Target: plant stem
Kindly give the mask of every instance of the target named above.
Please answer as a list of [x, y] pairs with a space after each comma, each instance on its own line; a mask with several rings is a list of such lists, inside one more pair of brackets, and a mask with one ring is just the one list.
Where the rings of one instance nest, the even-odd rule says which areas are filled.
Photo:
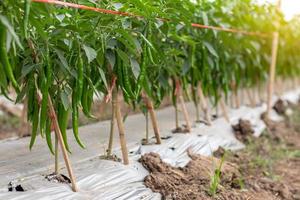
[[26, 134], [29, 132], [29, 127], [28, 123], [26, 119], [27, 114], [28, 104], [27, 98], [26, 98], [23, 103], [24, 106], [23, 107], [21, 117], [21, 126], [19, 132], [19, 137], [21, 137], [21, 138]]
[[59, 174], [59, 156], [58, 153], [59, 155], [58, 146], [58, 139], [56, 135], [55, 136], [55, 174]]
[[179, 114], [177, 102], [176, 101], [175, 108], [175, 123], [176, 129], [179, 129], [179, 115], [178, 117]]
[[145, 143], [148, 144], [149, 142], [149, 118], [148, 120], [149, 116], [148, 111], [145, 113], [146, 125], [146, 134]]
[[107, 152], [107, 156], [111, 156], [112, 152], [113, 143], [114, 135], [115, 119], [115, 113], [116, 101], [112, 101], [112, 113], [111, 118], [110, 131], [109, 142]]
[[196, 122], [200, 122], [200, 112], [199, 101], [197, 101], [196, 103], [195, 101], [196, 113]]

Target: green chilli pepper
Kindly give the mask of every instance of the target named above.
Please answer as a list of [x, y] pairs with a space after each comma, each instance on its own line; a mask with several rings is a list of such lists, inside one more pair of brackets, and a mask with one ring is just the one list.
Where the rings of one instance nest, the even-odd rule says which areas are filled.
[[80, 137], [79, 139], [78, 122], [78, 117], [79, 115], [78, 110], [78, 106], [77, 101], [78, 103], [76, 91], [77, 90], [73, 91], [72, 98], [72, 120], [73, 130], [74, 136], [76, 140], [80, 147], [85, 148], [85, 145], [82, 143]]
[[2, 64], [2, 65], [4, 68], [5, 73], [7, 77], [11, 82], [13, 86], [16, 90], [18, 93], [20, 90], [19, 86], [14, 76], [12, 67], [11, 67], [7, 53], [6, 46], [6, 30], [2, 24], [0, 22], [0, 55], [1, 59], [0, 61]]
[[51, 127], [52, 123], [51, 119], [47, 119], [46, 124], [46, 128], [45, 132], [47, 144], [49, 149], [52, 155], [53, 154], [54, 156], [53, 144], [52, 146], [51, 131]]
[[30, 8], [31, 4], [31, 0], [25, 0], [24, 5], [24, 16], [23, 23], [24, 35], [27, 40], [28, 37], [28, 33], [27, 33], [29, 18]]

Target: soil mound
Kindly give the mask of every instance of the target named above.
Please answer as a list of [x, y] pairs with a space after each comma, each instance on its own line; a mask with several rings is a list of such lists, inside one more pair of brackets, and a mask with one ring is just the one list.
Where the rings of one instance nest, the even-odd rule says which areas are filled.
[[280, 99], [274, 104], [273, 109], [280, 115], [285, 115], [285, 114], [287, 107], [285, 103], [282, 99]]
[[225, 154], [226, 150], [224, 148], [220, 147], [215, 151], [213, 152], [213, 156], [217, 158], [222, 158]]
[[[143, 165], [150, 173], [145, 179], [145, 185], [150, 188], [155, 192], [161, 193], [164, 199], [212, 199], [208, 194], [209, 187], [212, 174], [214, 174], [216, 167], [220, 165], [221, 160], [217, 158], [209, 157], [202, 156], [189, 153], [189, 155], [192, 160], [183, 168], [176, 168], [162, 161], [159, 155], [155, 153], [149, 153], [141, 157], [140, 161]], [[225, 187], [232, 187], [236, 185], [234, 184], [239, 176], [239, 172], [236, 165], [230, 163], [224, 162], [221, 171], [221, 184]], [[226, 195], [230, 195], [229, 191]]]
[[250, 121], [246, 120], [244, 120], [240, 119], [238, 124], [232, 126], [233, 129], [236, 137], [239, 141], [244, 142], [248, 142], [249, 140], [249, 138], [253, 137], [254, 130], [253, 129]]

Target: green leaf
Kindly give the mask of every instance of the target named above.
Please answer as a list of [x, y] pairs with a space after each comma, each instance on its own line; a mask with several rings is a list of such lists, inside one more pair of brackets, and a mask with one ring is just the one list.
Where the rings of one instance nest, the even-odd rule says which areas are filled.
[[58, 49], [55, 49], [55, 51], [62, 65], [65, 69], [67, 69], [68, 72], [69, 70], [69, 68], [68, 63], [65, 57], [64, 56], [63, 52]]
[[129, 64], [129, 60], [128, 56], [125, 52], [120, 49], [117, 49], [117, 53], [119, 57], [123, 60], [124, 63]]
[[140, 71], [140, 67], [139, 63], [135, 60], [137, 59], [131, 58], [130, 61], [133, 73], [136, 79], [138, 78]]
[[102, 80], [103, 81], [106, 88], [107, 90], [108, 88], [108, 86], [104, 71], [100, 68], [98, 68], [99, 70], [100, 75]]
[[106, 59], [107, 59], [112, 68], [114, 68], [116, 60], [114, 52], [110, 50], [107, 50], [105, 56], [106, 54]]
[[21, 43], [20, 42], [19, 38], [15, 32], [14, 29], [6, 17], [2, 15], [0, 15], [0, 20], [2, 24], [6, 27], [8, 31], [11, 35], [18, 46], [23, 50], [23, 47]]
[[216, 51], [210, 43], [204, 41], [203, 43], [211, 54], [218, 58], [219, 57]]
[[88, 63], [90, 63], [95, 59], [96, 59], [97, 56], [97, 52], [92, 48], [88, 46], [84, 45], [83, 44], [83, 48], [88, 59]]
[[60, 97], [62, 101], [62, 105], [63, 104], [65, 110], [68, 110], [70, 107], [70, 103], [69, 98], [67, 92], [63, 91], [60, 93]]

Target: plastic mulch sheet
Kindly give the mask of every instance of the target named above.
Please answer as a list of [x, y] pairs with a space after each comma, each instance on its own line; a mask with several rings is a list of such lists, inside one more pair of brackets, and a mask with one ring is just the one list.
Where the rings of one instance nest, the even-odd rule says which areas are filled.
[[[163, 136], [170, 136], [165, 138], [162, 145], [152, 145], [138, 146], [132, 149], [130, 156], [130, 166], [125, 166], [120, 163], [109, 161], [101, 160], [97, 158], [75, 165], [74, 168], [80, 191], [75, 194], [68, 185], [48, 182], [42, 175], [38, 174], [31, 177], [25, 177], [20, 180], [16, 180], [16, 184], [21, 184], [26, 191], [24, 192], [7, 192], [7, 188], [0, 189], [0, 199], [8, 199], [15, 200], [26, 199], [55, 200], [59, 199], [70, 200], [98, 200], [127, 199], [125, 200], [146, 199], [161, 199], [160, 194], [154, 193], [143, 185], [143, 180], [148, 173], [138, 161], [141, 155], [151, 152], [159, 153], [164, 161], [174, 166], [184, 167], [190, 160], [187, 154], [188, 149], [195, 153], [205, 155], [210, 155], [221, 146], [226, 149], [237, 150], [244, 148], [244, 145], [235, 138], [231, 126], [232, 124], [236, 124], [240, 118], [250, 121], [255, 131], [255, 136], [259, 137], [264, 130], [266, 126], [260, 118], [261, 114], [266, 111], [266, 104], [256, 108], [242, 107], [236, 110], [230, 110], [230, 124], [222, 118], [216, 119], [210, 127], [203, 124], [194, 125], [191, 134], [173, 134], [170, 132], [163, 132]], [[300, 90], [285, 94], [282, 99], [297, 103], [300, 92]], [[282, 119], [273, 111], [271, 117], [274, 121]], [[275, 103], [277, 98], [273, 98]]]

